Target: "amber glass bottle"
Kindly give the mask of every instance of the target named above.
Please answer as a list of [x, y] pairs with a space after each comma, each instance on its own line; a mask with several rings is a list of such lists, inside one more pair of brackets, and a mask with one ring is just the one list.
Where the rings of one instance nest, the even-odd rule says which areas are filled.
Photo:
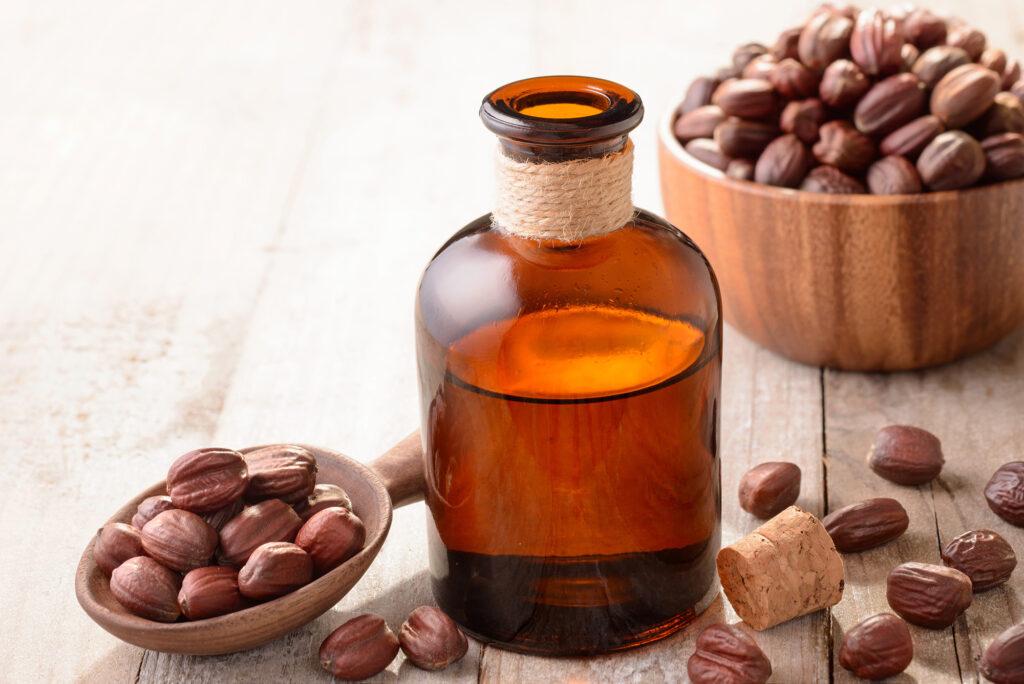
[[[721, 354], [720, 296], [714, 276], [702, 253], [684, 234], [660, 218], [627, 205], [627, 219], [600, 231], [570, 229], [564, 237], [538, 236], [518, 224], [486, 214], [456, 233], [429, 263], [420, 282], [415, 315], [425, 454], [432, 582], [438, 605], [477, 638], [515, 651], [567, 655], [612, 651], [654, 641], [689, 623], [708, 605], [717, 590], [714, 561], [719, 545], [720, 504], [717, 441]], [[642, 120], [639, 96], [619, 84], [583, 77], [545, 77], [511, 83], [489, 94], [480, 111], [486, 126], [500, 137], [499, 155], [526, 168], [608, 158], [631, 149], [627, 134]], [[577, 209], [555, 208], [570, 227]], [[519, 190], [511, 196], [529, 206], [534, 195]], [[594, 203], [605, 200], [598, 178]], [[546, 208], [525, 206], [525, 213]]]

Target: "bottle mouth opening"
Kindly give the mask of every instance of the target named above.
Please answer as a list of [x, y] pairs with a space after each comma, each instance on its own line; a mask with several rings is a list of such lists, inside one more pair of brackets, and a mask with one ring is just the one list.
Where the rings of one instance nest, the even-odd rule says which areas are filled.
[[583, 118], [598, 115], [608, 110], [612, 105], [612, 100], [606, 93], [598, 91], [565, 91], [545, 92], [531, 92], [519, 97], [514, 97], [509, 105], [521, 115], [541, 119], [560, 119]]
[[591, 142], [625, 135], [639, 124], [643, 115], [643, 105], [638, 95], [622, 85], [601, 79], [578, 76], [546, 76], [512, 82], [493, 91], [484, 99], [480, 112], [481, 118], [488, 129], [500, 136], [524, 142], [575, 144]]

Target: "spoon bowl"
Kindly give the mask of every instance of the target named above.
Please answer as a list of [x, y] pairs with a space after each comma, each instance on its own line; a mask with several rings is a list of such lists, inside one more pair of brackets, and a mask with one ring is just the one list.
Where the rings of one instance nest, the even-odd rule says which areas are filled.
[[[355, 514], [362, 520], [367, 532], [363, 549], [336, 568], [295, 591], [277, 599], [226, 615], [194, 621], [181, 620], [174, 623], [155, 622], [132, 614], [119, 604], [111, 592], [108, 578], [100, 571], [93, 558], [94, 538], [85, 549], [77, 570], [75, 584], [78, 601], [89, 616], [108, 632], [129, 643], [159, 652], [203, 655], [232, 653], [262, 645], [311, 621], [331, 608], [357, 583], [378, 553], [390, 528], [393, 507], [422, 498], [423, 486], [422, 450], [419, 433], [415, 432], [368, 466], [336, 451], [300, 444], [315, 455], [318, 465], [317, 482], [339, 485], [349, 494]], [[130, 522], [140, 502], [148, 497], [165, 493], [165, 481], [146, 489], [118, 510], [108, 522]], [[242, 449], [246, 453], [260, 447]]]

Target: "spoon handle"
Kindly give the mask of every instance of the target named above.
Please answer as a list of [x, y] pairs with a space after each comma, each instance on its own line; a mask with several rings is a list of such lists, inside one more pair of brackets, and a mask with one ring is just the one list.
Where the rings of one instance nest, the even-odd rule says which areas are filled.
[[425, 490], [423, 451], [419, 430], [416, 430], [369, 465], [382, 481], [391, 498], [393, 507], [397, 507], [423, 499]]

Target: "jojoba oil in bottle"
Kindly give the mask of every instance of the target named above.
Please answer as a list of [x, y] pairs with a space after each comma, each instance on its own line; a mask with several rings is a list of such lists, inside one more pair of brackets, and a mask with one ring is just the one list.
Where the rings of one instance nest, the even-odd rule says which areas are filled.
[[480, 109], [485, 125], [499, 137], [497, 208], [462, 229], [432, 258], [421, 279], [415, 312], [425, 458], [432, 585], [439, 606], [475, 637], [500, 647], [537, 654], [578, 655], [619, 650], [659, 639], [690, 623], [711, 602], [717, 590], [715, 560], [720, 538], [720, 483], [717, 441], [721, 358], [720, 298], [715, 277], [700, 250], [678, 229], [648, 212], [633, 209], [629, 195], [632, 147], [627, 135], [643, 118], [637, 94], [618, 84], [594, 78], [560, 76], [521, 80], [491, 92]]

